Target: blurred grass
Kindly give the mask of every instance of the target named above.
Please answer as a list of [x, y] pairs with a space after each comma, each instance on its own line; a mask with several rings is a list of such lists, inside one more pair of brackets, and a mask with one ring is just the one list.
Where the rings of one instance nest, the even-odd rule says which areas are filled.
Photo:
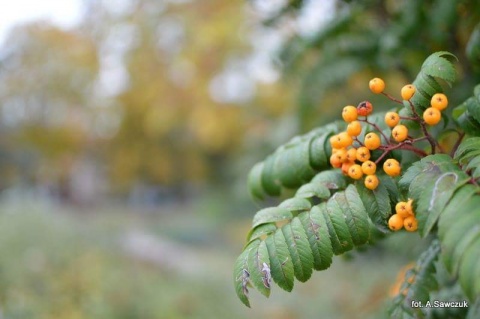
[[[293, 293], [287, 293], [274, 285], [271, 298], [267, 300], [251, 288], [252, 309], [245, 308], [236, 298], [232, 283], [232, 265], [241, 248], [250, 220], [227, 221], [207, 217], [193, 207], [171, 207], [154, 215], [131, 211], [126, 208], [109, 207], [101, 208], [93, 213], [73, 211], [68, 208], [29, 208], [13, 210], [9, 207], [0, 207], [0, 318], [169, 318], [353, 318], [383, 318], [384, 301], [399, 269], [407, 262], [392, 253], [384, 253], [400, 246], [405, 247], [405, 240], [402, 236], [381, 248], [356, 255], [348, 262], [336, 257], [332, 269], [315, 273], [308, 283], [296, 283]], [[138, 237], [132, 246], [125, 245], [130, 239]], [[171, 247], [170, 254], [164, 247]]]

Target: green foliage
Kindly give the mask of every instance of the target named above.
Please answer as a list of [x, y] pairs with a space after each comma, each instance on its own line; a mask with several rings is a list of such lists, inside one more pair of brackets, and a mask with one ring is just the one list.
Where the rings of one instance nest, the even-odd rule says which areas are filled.
[[[411, 308], [411, 300], [427, 302], [430, 298], [430, 293], [438, 288], [448, 291], [445, 287], [439, 287], [435, 264], [438, 258], [453, 278], [457, 278], [463, 294], [473, 303], [480, 295], [480, 264], [478, 256], [480, 249], [480, 188], [477, 181], [480, 177], [480, 140], [469, 127], [465, 127], [457, 120], [462, 115], [476, 121], [480, 110], [480, 85], [474, 89], [474, 95], [454, 110], [451, 122], [449, 113], [444, 113], [445, 125], [457, 132], [457, 141], [448, 146], [437, 143], [422, 146], [423, 155], [403, 157], [397, 151], [388, 155], [401, 161], [403, 172], [401, 178], [393, 178], [376, 171], [381, 184], [373, 191], [366, 188], [362, 181], [355, 181], [343, 175], [339, 169], [329, 169], [330, 144], [329, 137], [343, 129], [344, 125], [336, 123], [320, 127], [281, 146], [263, 162], [256, 164], [249, 175], [249, 185], [252, 195], [258, 199], [269, 196], [281, 196], [284, 188], [296, 190], [294, 196], [273, 207], [262, 209], [254, 216], [252, 228], [247, 237], [247, 246], [235, 264], [234, 277], [237, 294], [243, 303], [249, 306], [247, 286], [251, 285], [268, 297], [270, 288], [270, 278], [284, 290], [291, 292], [295, 278], [301, 282], [308, 280], [314, 270], [325, 270], [332, 264], [333, 257], [374, 241], [374, 232], [379, 230], [388, 234], [388, 220], [400, 200], [412, 199], [420, 237], [434, 239], [429, 247], [406, 274], [398, 296], [394, 300], [391, 313], [394, 318], [425, 317], [425, 311]], [[421, 113], [429, 106], [432, 95], [442, 91], [442, 83], [452, 85], [456, 78], [456, 72], [449, 52], [436, 52], [426, 59], [414, 83], [417, 90], [411, 104], [406, 101], [400, 113]], [[387, 135], [391, 133], [383, 124], [384, 113], [368, 116], [369, 123], [377, 123], [376, 129]], [[428, 129], [433, 140], [442, 134], [441, 130]], [[371, 124], [363, 128], [360, 138], [375, 127]], [[412, 131], [421, 129], [413, 127]]]
[[436, 93], [443, 92], [441, 85], [436, 81], [439, 79], [444, 81], [451, 86], [456, 79], [456, 71], [454, 65], [444, 57], [456, 58], [454, 55], [448, 52], [436, 52], [428, 57], [424, 62], [419, 73], [413, 83], [416, 88], [416, 92], [410, 101], [415, 105], [415, 110], [420, 113], [430, 106], [430, 98]]
[[438, 241], [434, 241], [426, 251], [422, 253], [416, 262], [415, 266], [407, 270], [402, 284], [401, 284], [399, 292], [393, 300], [389, 311], [391, 318], [397, 319], [406, 318], [420, 318], [424, 317], [423, 310], [422, 308], [411, 308], [411, 301], [418, 301], [425, 305], [426, 302], [430, 300], [430, 291], [436, 289], [438, 285], [435, 276], [435, 262], [438, 258], [440, 250], [440, 245]]

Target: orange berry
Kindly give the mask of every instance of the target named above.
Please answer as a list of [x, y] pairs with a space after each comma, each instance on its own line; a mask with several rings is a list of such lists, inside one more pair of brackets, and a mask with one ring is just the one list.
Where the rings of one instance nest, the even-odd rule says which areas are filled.
[[332, 154], [330, 158], [330, 163], [332, 166], [332, 167], [336, 168], [340, 168], [342, 165], [342, 163], [338, 157], [334, 154]]
[[362, 169], [360, 165], [358, 164], [354, 164], [350, 166], [348, 170], [348, 174], [351, 178], [356, 179], [356, 180], [361, 178], [363, 175]]
[[375, 190], [378, 187], [379, 181], [378, 177], [374, 174], [372, 174], [366, 176], [364, 182], [365, 187], [371, 190]]
[[353, 144], [353, 138], [346, 132], [342, 132], [338, 134], [339, 140], [340, 138], [340, 143], [341, 147], [347, 147]]
[[355, 107], [353, 106], [345, 106], [343, 109], [342, 114], [342, 118], [343, 118], [345, 122], [349, 123], [357, 119], [357, 112]]
[[401, 95], [403, 100], [410, 100], [416, 91], [415, 85], [409, 84], [402, 87], [401, 91]]
[[375, 94], [379, 94], [383, 92], [385, 88], [385, 84], [384, 81], [380, 78], [374, 78], [369, 81], [369, 87], [371, 91]]
[[347, 161], [343, 163], [342, 164], [341, 169], [343, 174], [347, 176], [348, 176], [348, 172], [350, 167], [355, 164], [354, 163], [354, 162]]
[[364, 162], [370, 159], [371, 154], [369, 149], [365, 147], [358, 147], [356, 153], [356, 159], [361, 162]]
[[409, 216], [405, 218], [403, 222], [403, 225], [407, 231], [412, 232], [416, 231], [418, 227], [418, 222], [415, 216]]
[[347, 161], [347, 153], [346, 149], [343, 148], [338, 150], [333, 154], [339, 159], [339, 160], [342, 164], [343, 163]]
[[395, 209], [396, 213], [403, 218], [405, 218], [412, 215], [411, 211], [408, 206], [408, 203], [403, 201], [401, 201], [396, 204]]
[[359, 116], [367, 116], [372, 113], [373, 109], [373, 105], [368, 101], [364, 101], [359, 103], [356, 109]]
[[399, 123], [400, 119], [400, 117], [398, 113], [394, 112], [387, 112], [385, 116], [385, 122], [389, 127], [393, 127], [395, 126]]
[[350, 122], [347, 127], [347, 133], [351, 136], [357, 136], [361, 134], [362, 128], [361, 124], [359, 121], [355, 120], [355, 121]]
[[441, 111], [445, 109], [448, 105], [448, 100], [446, 95], [441, 93], [436, 93], [438, 94], [434, 94], [431, 99], [431, 107], [435, 108]]
[[383, 165], [383, 168], [386, 174], [393, 177], [396, 176], [400, 175], [401, 169], [400, 165], [398, 161], [394, 159], [389, 159], [385, 161]]
[[357, 150], [354, 148], [350, 148], [347, 152], [347, 161], [354, 162], [356, 159], [356, 154]]
[[379, 136], [376, 133], [372, 132], [371, 132], [366, 135], [365, 134], [365, 139], [364, 143], [366, 147], [370, 150], [374, 150], [378, 148], [381, 144], [381, 140]]
[[361, 166], [362, 168], [363, 173], [366, 175], [371, 175], [375, 174], [376, 170], [376, 166], [375, 162], [368, 160], [364, 162], [363, 162]]
[[433, 107], [429, 107], [424, 111], [423, 116], [424, 121], [429, 125], [435, 125], [439, 123], [441, 119], [441, 113], [439, 109]]
[[396, 126], [395, 126], [392, 131], [392, 136], [395, 141], [400, 142], [404, 141], [408, 136], [408, 130], [406, 126], [401, 124]]
[[397, 231], [404, 227], [404, 219], [400, 216], [397, 214], [393, 214], [389, 219], [388, 224], [390, 229], [394, 231]]
[[330, 137], [330, 143], [333, 149], [338, 149], [342, 148], [341, 143], [341, 139], [339, 135], [337, 134]]

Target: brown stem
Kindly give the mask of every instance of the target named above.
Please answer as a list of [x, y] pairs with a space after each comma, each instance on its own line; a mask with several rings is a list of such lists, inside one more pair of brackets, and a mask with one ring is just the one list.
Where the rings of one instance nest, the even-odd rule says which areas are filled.
[[383, 132], [377, 124], [369, 121], [367, 117], [366, 116], [364, 120], [360, 120], [358, 121], [364, 122], [374, 127], [383, 137], [388, 144], [389, 140], [389, 139]]
[[452, 149], [450, 153], [450, 156], [453, 157], [455, 153], [463, 139], [465, 135], [465, 132], [458, 132], [459, 134], [458, 140], [457, 140]]
[[403, 102], [402, 101], [397, 99], [389, 94], [384, 92], [381, 93], [392, 101], [403, 105]]

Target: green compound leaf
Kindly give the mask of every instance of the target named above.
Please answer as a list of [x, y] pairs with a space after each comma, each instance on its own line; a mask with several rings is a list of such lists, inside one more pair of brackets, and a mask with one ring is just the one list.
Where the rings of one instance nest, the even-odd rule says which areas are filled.
[[247, 241], [249, 242], [263, 237], [272, 233], [276, 231], [277, 227], [274, 223], [264, 223], [266, 224], [261, 224], [251, 229], [247, 235]]
[[234, 265], [233, 277], [234, 281], [234, 285], [236, 293], [242, 303], [249, 307], [250, 307], [248, 296], [249, 291], [248, 287], [250, 284], [250, 274], [248, 264], [248, 257], [252, 249], [257, 248], [260, 243], [260, 240], [257, 240], [250, 243], [243, 251], [237, 259]]
[[291, 212], [287, 208], [281, 207], [272, 207], [266, 208], [261, 210], [257, 212], [253, 219], [253, 223], [252, 228], [254, 228], [259, 225], [267, 223], [276, 222], [285, 220], [289, 220], [294, 217]]
[[370, 236], [370, 227], [368, 219], [364, 219], [367, 213], [355, 186], [349, 185], [344, 192], [339, 192], [334, 195], [332, 199], [334, 199], [345, 215], [346, 223], [353, 242], [355, 246], [359, 246], [365, 244], [368, 240]]
[[264, 164], [265, 163], [262, 162], [255, 164], [251, 170], [248, 176], [248, 187], [252, 196], [256, 199], [263, 199], [265, 196], [264, 189], [262, 183], [262, 173], [264, 165]]
[[265, 241], [261, 241], [258, 246], [256, 245], [250, 249], [248, 256], [248, 269], [250, 273], [250, 280], [253, 286], [261, 293], [267, 297], [269, 297], [270, 293], [270, 272], [269, 257], [267, 247]]
[[271, 272], [272, 278], [277, 285], [283, 289], [290, 292], [293, 288], [294, 284], [294, 268], [283, 232], [277, 231], [274, 236], [269, 236], [265, 242], [267, 247], [270, 260]]
[[311, 206], [312, 206], [310, 201], [304, 198], [294, 197], [293, 197], [282, 202], [278, 207], [287, 209], [291, 212], [293, 213], [297, 213], [305, 211], [310, 210]]
[[[430, 106], [430, 102], [431, 98], [435, 93], [442, 92], [441, 86], [436, 79], [440, 79], [444, 81], [450, 86], [456, 79], [456, 71], [453, 63], [446, 58], [447, 57], [456, 58], [452, 53], [442, 51], [434, 53], [425, 60], [420, 71], [412, 85], [416, 86], [416, 91], [411, 100], [415, 107], [416, 112], [421, 113]], [[409, 103], [405, 102], [406, 110], [410, 109]]]
[[248, 185], [251, 195], [256, 199], [263, 199], [267, 196], [277, 196], [281, 195], [282, 187], [287, 188], [295, 189], [310, 181], [315, 174], [319, 171], [329, 169], [329, 160], [331, 153], [331, 147], [329, 141], [330, 136], [345, 129], [345, 123], [340, 122], [323, 126], [311, 131], [307, 134], [295, 137], [280, 147], [263, 161], [254, 165], [249, 174], [248, 179]]
[[402, 283], [398, 294], [393, 300], [392, 304], [389, 310], [390, 318], [396, 319], [399, 318], [424, 318], [425, 316], [421, 308], [411, 308], [411, 300], [419, 301], [424, 304], [430, 299], [430, 292], [436, 289], [438, 285], [435, 275], [435, 261], [437, 260], [440, 250], [440, 244], [436, 239], [425, 252], [421, 254], [414, 267], [408, 270]]
[[349, 229], [346, 222], [346, 216], [344, 216], [342, 209], [338, 203], [334, 198], [338, 193], [332, 198], [326, 202], [326, 212], [323, 213], [327, 221], [327, 225], [329, 221], [332, 226], [336, 236], [338, 238], [341, 248], [333, 253], [339, 254], [350, 250], [354, 247], [353, 243], [352, 238], [349, 232]]
[[[459, 169], [448, 155], [442, 154], [428, 156], [422, 159], [419, 164], [411, 166], [411, 169], [415, 172], [416, 176], [411, 180], [409, 188], [409, 197], [414, 199], [416, 206], [416, 216], [418, 220], [418, 228], [421, 236], [427, 236], [437, 221], [445, 206], [452, 196], [456, 189], [469, 181], [469, 176]], [[406, 171], [407, 178], [400, 183], [404, 183], [409, 180], [413, 173]]]
[[282, 227], [282, 231], [286, 241], [293, 264], [294, 272], [295, 277], [301, 282], [305, 282], [311, 277], [313, 265], [313, 255], [305, 232], [299, 220], [297, 219], [293, 219], [291, 224], [288, 224]]
[[319, 215], [320, 213], [318, 207], [313, 207], [310, 213], [302, 213], [299, 217], [303, 227], [305, 229], [311, 249], [313, 254], [314, 264], [313, 266], [315, 270], [322, 270], [326, 269], [331, 265], [333, 253], [331, 244], [329, 238], [328, 230], [323, 217]]
[[357, 191], [366, 210], [370, 218], [374, 224], [380, 231], [387, 232], [390, 230], [386, 227], [388, 218], [389, 218], [392, 212], [392, 206], [391, 208], [389, 193], [385, 185], [381, 183], [379, 183], [378, 187], [374, 190], [367, 189], [364, 185], [364, 183], [359, 181], [355, 183]]

